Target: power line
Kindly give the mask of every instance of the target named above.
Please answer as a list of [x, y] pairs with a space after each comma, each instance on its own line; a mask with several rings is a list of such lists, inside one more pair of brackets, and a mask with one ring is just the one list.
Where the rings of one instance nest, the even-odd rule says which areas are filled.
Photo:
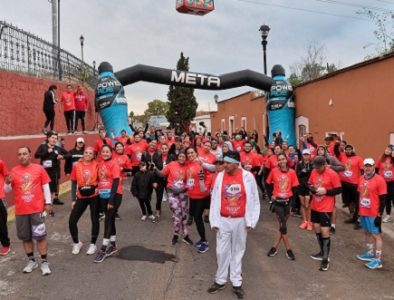
[[331, 13], [315, 10], [307, 9], [303, 8], [299, 8], [282, 5], [277, 4], [273, 4], [259, 1], [251, 0], [238, 0], [239, 2], [243, 2], [248, 3], [261, 5], [274, 7], [287, 9], [292, 10], [300, 11], [317, 14], [324, 15], [339, 17], [351, 19], [366, 21], [368, 21], [368, 19], [354, 16], [344, 15]]
[[387, 12], [391, 12], [392, 10], [380, 7], [363, 5], [361, 4], [357, 4], [343, 1], [333, 0], [316, 0], [314, 1], [323, 2], [329, 4], [339, 5], [357, 8], [360, 9], [365, 9], [377, 11]]

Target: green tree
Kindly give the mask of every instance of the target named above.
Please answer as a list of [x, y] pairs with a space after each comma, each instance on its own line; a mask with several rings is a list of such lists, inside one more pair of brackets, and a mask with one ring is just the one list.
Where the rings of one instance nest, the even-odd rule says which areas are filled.
[[148, 116], [157, 115], [166, 115], [169, 109], [169, 103], [167, 102], [162, 101], [158, 99], [156, 99], [148, 103], [148, 110], [147, 108], [144, 112], [144, 115]]
[[[194, 95], [194, 89], [190, 88], [170, 85], [169, 90], [167, 95], [169, 103], [169, 109], [166, 115], [171, 127], [176, 129], [178, 131], [188, 131], [191, 121], [195, 116], [198, 104]], [[189, 58], [186, 58], [181, 51], [180, 58], [177, 63], [177, 70], [185, 71], [189, 71]]]
[[135, 117], [135, 113], [132, 111], [130, 111], [129, 114], [129, 118], [133, 119]]

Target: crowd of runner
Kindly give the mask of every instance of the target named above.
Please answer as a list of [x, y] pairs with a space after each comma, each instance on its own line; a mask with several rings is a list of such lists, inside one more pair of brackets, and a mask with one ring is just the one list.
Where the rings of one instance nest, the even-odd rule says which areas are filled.
[[[261, 201], [267, 201], [278, 220], [278, 232], [267, 256], [276, 256], [282, 240], [289, 260], [295, 260], [295, 254], [291, 249], [287, 227], [287, 222], [290, 215], [301, 217], [300, 230], [315, 231], [319, 251], [310, 258], [321, 262], [319, 270], [328, 271], [330, 262], [331, 235], [336, 232], [336, 219], [335, 196], [342, 194], [342, 205], [349, 210], [349, 218], [344, 222], [365, 231], [366, 252], [356, 255], [358, 259], [366, 262], [365, 266], [371, 269], [382, 268], [382, 249], [381, 222], [390, 222], [391, 207], [394, 201], [394, 167], [393, 148], [390, 144], [376, 160], [369, 158], [363, 159], [355, 153], [355, 147], [334, 136], [328, 136], [322, 145], [316, 144], [311, 133], [301, 138], [298, 145], [288, 145], [279, 132], [275, 133], [271, 144], [259, 139], [257, 132], [249, 134], [242, 129], [232, 136], [220, 131], [214, 134], [193, 132], [176, 135], [170, 130], [161, 130], [154, 127], [136, 128], [130, 124], [134, 134], [130, 137], [123, 130], [120, 136], [108, 135], [105, 129], [99, 129], [99, 137], [94, 145], [86, 145], [82, 136], [76, 139], [74, 148], [67, 151], [63, 146], [57, 133], [52, 130], [46, 133], [46, 140], [38, 146], [35, 152], [24, 146], [17, 149], [19, 164], [9, 170], [0, 160], [0, 219], [1, 256], [10, 253], [10, 241], [7, 229], [7, 210], [4, 193], [14, 191], [17, 236], [22, 242], [29, 261], [23, 271], [28, 274], [39, 266], [34, 255], [34, 239], [40, 254], [42, 275], [51, 274], [47, 257], [45, 215], [54, 215], [52, 204], [64, 205], [58, 198], [61, 161], [65, 161], [63, 171], [71, 181], [71, 212], [69, 218], [69, 230], [73, 241], [72, 254], [78, 255], [84, 246], [78, 236], [78, 221], [89, 206], [91, 225], [91, 239], [86, 251], [87, 255], [94, 255], [94, 262], [100, 263], [118, 251], [116, 229], [116, 222], [122, 201], [125, 177], [131, 177], [130, 191], [138, 201], [141, 211], [141, 221], [161, 222], [162, 201], [168, 201], [172, 214], [173, 231], [171, 240], [172, 246], [181, 241], [191, 246], [195, 245], [197, 252], [204, 253], [210, 249], [205, 230], [206, 222], [216, 233], [216, 248], [218, 268], [214, 283], [207, 291], [212, 294], [224, 288], [229, 272], [234, 291], [238, 298], [243, 298], [241, 267], [245, 249], [247, 232], [255, 227], [259, 218]], [[194, 221], [199, 236], [194, 244], [188, 228]], [[100, 218], [104, 223], [104, 232], [101, 246], [97, 246]], [[154, 191], [156, 204], [151, 206], [151, 199]], [[40, 160], [40, 164], [31, 163], [33, 157]]]

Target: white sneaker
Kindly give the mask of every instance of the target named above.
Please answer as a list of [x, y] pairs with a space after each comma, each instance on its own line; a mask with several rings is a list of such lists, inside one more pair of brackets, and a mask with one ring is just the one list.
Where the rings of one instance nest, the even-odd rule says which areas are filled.
[[90, 244], [90, 245], [86, 253], [88, 255], [92, 255], [96, 253], [97, 249], [96, 245], [94, 244]]
[[83, 243], [79, 241], [78, 243], [74, 243], [73, 246], [72, 250], [72, 254], [76, 255], [80, 253], [81, 248], [83, 247]]
[[162, 200], [162, 202], [166, 202], [167, 200], [167, 194], [168, 193], [164, 192]]
[[30, 273], [35, 269], [38, 267], [38, 263], [36, 261], [30, 260], [29, 260], [25, 268], [23, 269], [23, 273]]
[[391, 219], [390, 215], [386, 215], [382, 220], [383, 223], [387, 223], [391, 221]]
[[51, 273], [51, 271], [49, 267], [49, 263], [46, 261], [41, 263], [41, 268], [42, 274], [43, 276], [50, 275]]
[[141, 221], [146, 221], [147, 217], [148, 216], [144, 215], [141, 217]]
[[156, 219], [154, 215], [150, 215], [149, 218], [151, 221], [157, 220]]

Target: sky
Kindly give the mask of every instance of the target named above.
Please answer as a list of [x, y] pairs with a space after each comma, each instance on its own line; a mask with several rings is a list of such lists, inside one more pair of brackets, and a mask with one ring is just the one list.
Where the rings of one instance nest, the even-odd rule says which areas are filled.
[[[203, 16], [180, 14], [175, 9], [175, 0], [61, 0], [61, 47], [80, 58], [81, 52], [79, 38], [81, 34], [85, 37], [84, 58], [87, 63], [107, 61], [111, 63], [116, 71], [138, 64], [143, 64], [175, 70], [181, 51], [189, 60], [190, 71], [205, 73], [216, 75], [248, 69], [263, 73], [263, 55], [259, 30], [261, 25], [266, 24], [271, 28], [268, 38], [267, 53], [268, 73], [274, 65], [281, 64], [289, 76], [290, 72], [289, 67], [300, 60], [305, 54], [307, 46], [313, 41], [325, 47], [326, 61], [344, 67], [363, 61], [366, 56], [375, 53], [376, 40], [373, 34], [375, 27], [371, 20], [357, 13], [363, 5], [376, 8], [394, 9], [394, 0], [215, 0], [215, 11]], [[51, 0], [0, 0], [0, 18], [40, 37], [52, 42], [51, 12]], [[137, 114], [142, 114], [147, 107], [147, 103], [155, 99], [167, 100], [168, 86], [149, 83], [140, 82], [125, 87], [129, 110], [133, 110]], [[218, 94], [219, 101], [227, 99], [254, 89], [249, 87], [218, 91], [207, 91], [195, 90], [195, 95], [199, 104], [198, 110], [215, 110], [214, 94]]]

